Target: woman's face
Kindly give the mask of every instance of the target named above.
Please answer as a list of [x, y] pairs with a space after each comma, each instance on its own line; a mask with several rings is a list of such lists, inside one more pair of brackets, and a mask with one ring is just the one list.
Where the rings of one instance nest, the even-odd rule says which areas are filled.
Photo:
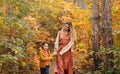
[[48, 50], [48, 46], [49, 47], [47, 43], [46, 42], [43, 46], [44, 51], [45, 50]]
[[70, 26], [66, 24], [64, 27], [64, 31], [65, 30], [69, 31], [70, 30]]

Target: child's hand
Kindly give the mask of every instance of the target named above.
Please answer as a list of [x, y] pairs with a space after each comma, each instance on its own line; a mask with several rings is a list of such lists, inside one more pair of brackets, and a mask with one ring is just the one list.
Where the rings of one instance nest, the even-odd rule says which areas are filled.
[[50, 57], [50, 61], [52, 62], [56, 59], [54, 57]]
[[54, 58], [50, 56], [50, 59], [52, 59]]
[[54, 54], [50, 54], [51, 57], [54, 57]]

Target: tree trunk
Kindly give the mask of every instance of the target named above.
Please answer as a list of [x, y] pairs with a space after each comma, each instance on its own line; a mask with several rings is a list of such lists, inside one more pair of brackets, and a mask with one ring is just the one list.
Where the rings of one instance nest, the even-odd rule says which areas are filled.
[[[102, 34], [103, 38], [103, 47], [107, 49], [112, 48], [113, 43], [112, 32], [112, 21], [111, 8], [111, 4], [110, 0], [102, 0], [102, 28], [103, 36]], [[104, 65], [104, 72], [105, 74], [108, 70], [108, 69], [112, 67], [112, 63], [109, 61], [107, 60], [112, 57], [108, 54], [105, 54]]]
[[99, 4], [98, 6], [99, 1], [97, 0], [92, 0], [93, 2], [93, 3], [92, 7], [93, 5], [92, 10], [92, 47], [94, 52], [93, 56], [95, 68], [94, 70], [98, 70], [97, 69], [99, 66], [99, 58], [96, 54], [96, 52], [98, 52], [100, 45], [99, 41], [100, 43], [100, 35], [99, 37], [100, 33], [100, 29], [98, 28], [100, 28], [99, 23]]
[[86, 9], [86, 5], [84, 1], [85, 0], [75, 0], [73, 1], [75, 5], [76, 5], [80, 8], [82, 9]]
[[67, 0], [63, 0], [66, 2], [67, 2]]

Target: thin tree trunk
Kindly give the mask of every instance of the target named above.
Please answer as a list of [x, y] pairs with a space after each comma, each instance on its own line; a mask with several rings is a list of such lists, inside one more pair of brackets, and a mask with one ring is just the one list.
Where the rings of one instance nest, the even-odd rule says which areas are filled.
[[66, 2], [69, 0], [64, 0]]
[[94, 53], [93, 55], [95, 68], [94, 70], [98, 70], [97, 69], [99, 65], [99, 58], [96, 54], [96, 52], [98, 52], [100, 46], [100, 42], [99, 44], [100, 40], [100, 35], [99, 37], [100, 33], [99, 35], [100, 31], [99, 27], [100, 29], [99, 24], [99, 4], [98, 6], [99, 1], [97, 0], [92, 0], [93, 2], [92, 15], [92, 46]]
[[86, 9], [87, 8], [85, 3], [84, 0], [74, 0], [73, 3], [78, 6], [78, 7], [82, 9]]
[[[107, 49], [110, 48], [112, 48], [113, 43], [112, 32], [112, 21], [111, 8], [111, 4], [110, 0], [102, 0], [102, 24], [103, 38], [103, 47]], [[104, 65], [104, 72], [105, 74], [108, 70], [108, 69], [112, 67], [112, 63], [109, 61], [107, 60], [112, 57], [108, 54], [105, 54]]]

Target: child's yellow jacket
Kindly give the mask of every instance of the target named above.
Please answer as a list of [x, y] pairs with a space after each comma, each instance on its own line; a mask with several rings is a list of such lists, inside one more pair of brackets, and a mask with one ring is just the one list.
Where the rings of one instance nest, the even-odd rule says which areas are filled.
[[[45, 68], [46, 66], [45, 62], [47, 61], [50, 62], [50, 58], [47, 58], [45, 57], [42, 49], [41, 48], [39, 53], [40, 57], [40, 68]], [[50, 50], [49, 53], [50, 55]]]

